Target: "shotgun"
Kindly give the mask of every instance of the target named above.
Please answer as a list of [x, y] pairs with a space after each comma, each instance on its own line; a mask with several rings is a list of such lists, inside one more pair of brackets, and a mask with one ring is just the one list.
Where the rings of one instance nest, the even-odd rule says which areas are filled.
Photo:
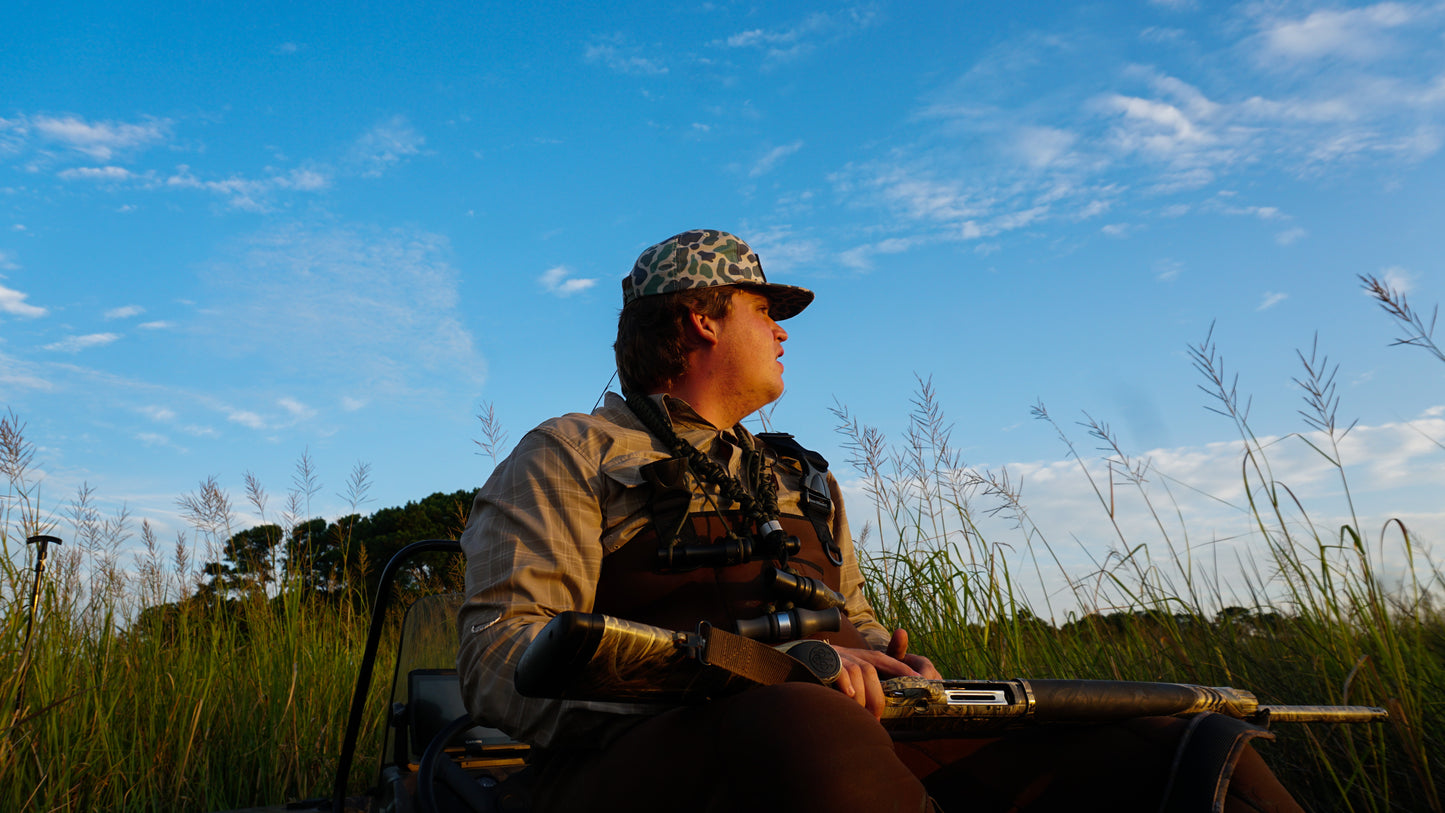
[[[821, 641], [796, 641], [776, 648], [702, 623], [696, 633], [674, 631], [600, 614], [565, 612], [553, 618], [522, 654], [514, 680], [521, 695], [581, 700], [692, 703], [787, 679], [830, 684], [842, 669], [835, 650]], [[895, 677], [883, 681], [885, 701], [881, 723], [896, 736], [980, 736], [1029, 725], [1102, 723], [1149, 716], [1184, 716], [1213, 712], [1263, 726], [1273, 722], [1363, 723], [1387, 720], [1385, 709], [1361, 706], [1263, 705], [1247, 690], [1182, 684], [1099, 680], [1022, 679], [1002, 680], [932, 680], [915, 677]]]

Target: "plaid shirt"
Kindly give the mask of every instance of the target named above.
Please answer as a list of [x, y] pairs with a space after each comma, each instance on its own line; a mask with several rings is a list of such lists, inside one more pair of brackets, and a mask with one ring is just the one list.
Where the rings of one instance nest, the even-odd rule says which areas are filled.
[[[466, 598], [458, 617], [460, 640], [458, 663], [464, 697], [474, 717], [534, 745], [599, 745], [642, 716], [659, 712], [657, 705], [563, 701], [521, 697], [513, 686], [513, 672], [522, 652], [547, 621], [564, 610], [592, 611], [603, 557], [619, 549], [650, 522], [640, 467], [672, 455], [637, 419], [619, 396], [609, 393], [603, 406], [591, 415], [575, 413], [549, 420], [528, 433], [477, 494], [461, 542], [467, 558]], [[838, 485], [830, 472], [828, 482], [834, 508], [830, 527], [844, 558], [840, 582], [848, 616], [872, 646], [883, 650], [890, 636], [867, 604]], [[679, 399], [658, 395], [678, 434], [736, 475], [742, 465], [741, 426], [719, 431]], [[780, 513], [801, 516], [795, 482], [775, 460]], [[708, 511], [716, 505], [715, 486], [694, 492], [692, 512]]]

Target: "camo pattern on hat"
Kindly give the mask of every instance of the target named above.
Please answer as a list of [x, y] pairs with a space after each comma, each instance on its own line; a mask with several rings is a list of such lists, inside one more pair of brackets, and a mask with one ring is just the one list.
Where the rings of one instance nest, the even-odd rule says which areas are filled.
[[642, 297], [698, 288], [729, 285], [740, 285], [755, 289], [769, 299], [771, 318], [778, 321], [797, 315], [814, 299], [814, 292], [800, 287], [767, 283], [757, 255], [742, 239], [729, 233], [710, 229], [698, 229], [681, 233], [646, 249], [638, 258], [631, 272], [622, 282], [624, 305]]

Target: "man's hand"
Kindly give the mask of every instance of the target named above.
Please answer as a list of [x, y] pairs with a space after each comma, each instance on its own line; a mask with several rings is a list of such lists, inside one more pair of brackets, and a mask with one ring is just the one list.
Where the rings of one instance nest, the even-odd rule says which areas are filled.
[[880, 720], [885, 703], [880, 681], [886, 677], [907, 676], [941, 679], [941, 675], [926, 657], [907, 653], [908, 637], [906, 631], [899, 629], [894, 632], [885, 652], [834, 646], [841, 659], [843, 669], [835, 684], [838, 689], [856, 701]]

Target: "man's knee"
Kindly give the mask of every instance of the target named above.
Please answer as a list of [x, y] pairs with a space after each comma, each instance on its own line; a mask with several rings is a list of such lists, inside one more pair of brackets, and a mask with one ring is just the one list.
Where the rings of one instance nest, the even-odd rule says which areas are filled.
[[789, 683], [755, 689], [740, 695], [718, 728], [717, 753], [753, 783], [739, 802], [757, 809], [798, 810], [923, 810], [928, 799], [920, 783], [894, 753], [891, 739], [875, 718], [852, 699], [833, 689], [809, 684]]

